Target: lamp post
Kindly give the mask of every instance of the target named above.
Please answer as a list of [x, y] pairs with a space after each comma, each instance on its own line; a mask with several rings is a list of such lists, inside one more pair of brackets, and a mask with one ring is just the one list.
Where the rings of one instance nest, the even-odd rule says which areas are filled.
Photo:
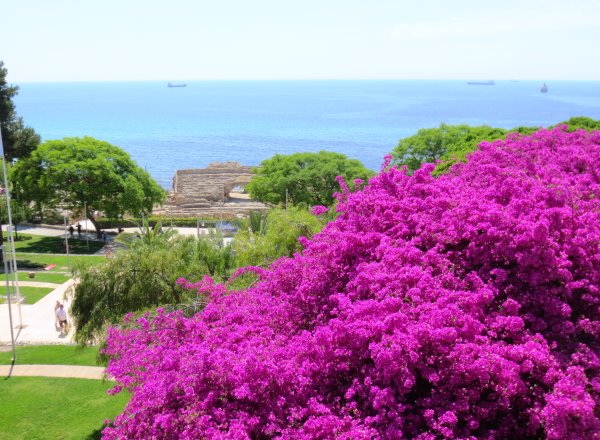
[[[4, 177], [4, 193], [6, 198], [8, 222], [7, 229], [7, 238], [11, 260], [10, 264], [13, 270], [13, 285], [16, 289], [17, 295], [19, 295], [18, 278], [16, 263], [15, 247], [12, 226], [12, 218], [10, 198], [10, 193], [8, 185], [8, 180], [6, 162], [0, 127], [0, 148], [2, 156], [2, 160]], [[5, 246], [3, 242], [1, 248], [3, 256], [5, 273], [6, 277], [6, 287], [10, 329], [12, 350], [13, 355], [12, 360], [13, 364], [16, 360], [16, 350], [12, 316], [11, 295], [9, 284], [9, 265], [7, 261], [7, 254]], [[22, 328], [22, 322], [20, 326]]]
[[89, 252], [89, 238], [88, 227], [87, 208], [87, 202], [84, 202], [84, 216], [85, 220], [86, 236], [86, 243], [88, 254]]
[[65, 243], [67, 262], [67, 266], [69, 269], [70, 271], [69, 256], [69, 246], [68, 241], [67, 220], [66, 212], [63, 211], [64, 222], [65, 236]]
[[13, 354], [12, 359], [13, 364], [16, 360], [16, 355], [15, 340], [13, 326], [11, 298], [11, 294], [9, 285], [8, 268], [7, 256], [5, 251], [5, 247], [3, 244], [1, 247], [4, 263], [4, 269], [6, 277], [6, 293], [8, 309], [9, 317], [9, 323], [11, 339], [12, 351]]

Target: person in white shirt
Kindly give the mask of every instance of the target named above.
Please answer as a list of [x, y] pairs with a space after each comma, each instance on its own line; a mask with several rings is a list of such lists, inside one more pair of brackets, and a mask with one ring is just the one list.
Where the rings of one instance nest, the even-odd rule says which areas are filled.
[[66, 330], [67, 322], [67, 314], [63, 304], [60, 304], [60, 305], [56, 313], [58, 318], [61, 331]]
[[55, 319], [55, 327], [58, 329], [60, 325], [59, 319], [58, 316], [58, 311], [61, 305], [60, 301], [57, 300], [54, 307]]

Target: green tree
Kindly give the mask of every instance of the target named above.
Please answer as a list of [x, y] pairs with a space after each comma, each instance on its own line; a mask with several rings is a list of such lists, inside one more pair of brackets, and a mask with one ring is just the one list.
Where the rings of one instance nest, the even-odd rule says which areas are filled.
[[241, 227], [233, 242], [233, 248], [236, 253], [236, 262], [239, 267], [251, 265], [265, 267], [272, 263], [277, 258], [285, 256], [291, 257], [296, 252], [300, 251], [302, 247], [298, 240], [302, 236], [309, 238], [323, 228], [323, 224], [320, 219], [300, 207], [294, 207], [287, 209], [271, 209], [261, 221], [251, 219]]
[[153, 228], [144, 225], [138, 234], [131, 235], [118, 239], [123, 243], [127, 243], [127, 247], [118, 250], [99, 266], [78, 265], [74, 269], [74, 274], [79, 280], [72, 290], [73, 301], [70, 312], [75, 324], [76, 333], [75, 338], [80, 344], [101, 341], [107, 325], [119, 323], [125, 314], [154, 309], [160, 306], [179, 306], [193, 303], [198, 299], [196, 292], [178, 286], [177, 279], [183, 278], [193, 282], [200, 280], [205, 275], [210, 275], [218, 281], [225, 281], [234, 269], [231, 247], [223, 245], [222, 237], [214, 236], [201, 239], [176, 235], [168, 229], [160, 233], [160, 224]]
[[452, 125], [442, 124], [438, 127], [421, 129], [415, 135], [402, 139], [392, 153], [394, 158], [393, 164], [401, 166], [405, 164], [410, 172], [419, 168], [424, 163], [434, 163], [439, 161], [436, 171], [437, 174], [447, 171], [454, 163], [466, 160], [466, 155], [475, 150], [482, 141], [491, 141], [505, 138], [508, 133], [513, 132], [528, 134], [538, 129], [533, 127], [521, 127], [511, 130], [486, 126]]
[[61, 205], [73, 210], [82, 211], [87, 202], [88, 219], [98, 228], [93, 217], [93, 211], [103, 211], [108, 217], [117, 218], [125, 213], [137, 215], [141, 212], [150, 212], [155, 204], [160, 203], [164, 200], [165, 192], [150, 176], [147, 172], [135, 164], [128, 154], [121, 149], [108, 143], [89, 137], [48, 141], [42, 144], [27, 157], [19, 159], [10, 172], [19, 200], [34, 202], [39, 212], [45, 207], [52, 207]]
[[569, 131], [573, 131], [577, 129], [584, 129], [588, 131], [593, 130], [600, 130], [600, 120], [595, 120], [591, 118], [583, 116], [576, 116], [578, 117], [573, 117], [566, 121], [560, 123], [555, 125], [561, 125], [565, 124], [569, 126]]
[[[11, 210], [12, 224], [14, 225], [15, 237], [18, 238], [18, 234], [17, 229], [18, 224], [27, 221], [31, 216], [31, 210], [29, 204], [21, 202], [17, 200], [11, 199]], [[0, 221], [4, 224], [8, 224], [8, 216], [6, 199], [2, 196], [0, 199]], [[0, 263], [3, 261], [0, 254]]]
[[31, 127], [25, 126], [22, 118], [17, 115], [12, 98], [18, 94], [18, 87], [8, 84], [6, 80], [7, 70], [4, 66], [4, 62], [0, 61], [0, 128], [5, 157], [8, 161], [29, 155], [40, 143], [40, 138]]
[[375, 173], [365, 168], [360, 161], [348, 158], [342, 154], [332, 152], [322, 151], [318, 153], [297, 153], [289, 155], [276, 155], [262, 162], [255, 171], [255, 175], [246, 188], [253, 198], [269, 204], [282, 205], [287, 202], [291, 204], [305, 206], [320, 205], [331, 206], [334, 202], [333, 193], [339, 190], [339, 186], [336, 180], [336, 176], [343, 176], [349, 186], [353, 187], [353, 180], [358, 178], [365, 181]]
[[[40, 138], [32, 128], [25, 126], [22, 118], [17, 115], [12, 98], [18, 94], [18, 87], [8, 84], [6, 80], [7, 70], [4, 66], [3, 61], [0, 61], [0, 137], [4, 151], [4, 158], [9, 162], [16, 158], [26, 156], [40, 144]], [[1, 226], [0, 227], [0, 245], [4, 243], [4, 238]], [[0, 252], [0, 263], [3, 263], [3, 257]], [[0, 186], [4, 186], [3, 180], [0, 184]]]
[[400, 165], [406, 165], [410, 171], [416, 170], [424, 163], [435, 163], [449, 154], [459, 154], [466, 150], [473, 151], [481, 141], [498, 139], [506, 135], [506, 130], [485, 126], [473, 127], [466, 125], [452, 125], [442, 124], [437, 128], [428, 128], [420, 129], [415, 135], [402, 139], [393, 151], [394, 163]]

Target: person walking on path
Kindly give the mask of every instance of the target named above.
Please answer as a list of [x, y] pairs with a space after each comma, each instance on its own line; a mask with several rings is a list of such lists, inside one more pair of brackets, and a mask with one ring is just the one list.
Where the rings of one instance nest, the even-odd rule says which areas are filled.
[[58, 318], [61, 331], [61, 334], [66, 333], [67, 327], [67, 314], [63, 304], [60, 304], [59, 308], [57, 312], [57, 316]]
[[76, 227], [78, 235], [78, 238], [81, 238], [82, 227], [80, 223], [77, 223]]
[[68, 229], [70, 234], [70, 236], [73, 240], [74, 236], [74, 230], [73, 225], [70, 225]]
[[55, 328], [58, 330], [60, 328], [60, 324], [58, 315], [58, 311], [61, 306], [61, 304], [59, 300], [57, 300], [54, 307], [55, 323]]

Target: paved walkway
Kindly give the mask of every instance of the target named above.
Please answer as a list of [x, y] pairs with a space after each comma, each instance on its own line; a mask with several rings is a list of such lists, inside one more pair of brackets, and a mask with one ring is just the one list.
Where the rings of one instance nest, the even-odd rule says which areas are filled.
[[[65, 236], [65, 231], [64, 226], [42, 226], [26, 224], [21, 224], [17, 226], [17, 231], [29, 234], [56, 237]], [[183, 227], [176, 227], [178, 226], [172, 228], [182, 235], [209, 235], [213, 229], [209, 228]], [[95, 232], [90, 221], [89, 226], [89, 233], [85, 229], [87, 226], [85, 220], [79, 223], [84, 227], [84, 231], [82, 232], [81, 239], [85, 239], [87, 234], [91, 240], [97, 240]], [[107, 238], [110, 243], [119, 230], [116, 228], [104, 229], [108, 233]], [[128, 227], [124, 228], [124, 232], [131, 233], [139, 233], [139, 227]], [[169, 224], [164, 224], [163, 228], [169, 227]], [[75, 232], [74, 237], [79, 238], [77, 232]], [[6, 230], [6, 225], [3, 225], [3, 229]]]
[[[28, 287], [38, 287], [57, 288], [61, 286], [61, 284], [59, 283], [40, 282], [34, 281], [23, 281], [19, 280], [18, 283], [19, 286]], [[10, 275], [13, 276], [15, 275]]]
[[36, 376], [53, 377], [66, 378], [101, 379], [105, 378], [105, 367], [66, 365], [20, 365], [0, 365], [0, 376], [10, 377], [11, 376]]
[[[73, 325], [69, 326], [69, 331], [64, 335], [55, 325], [54, 307], [57, 300], [63, 302], [67, 311], [70, 307], [70, 299], [64, 299], [65, 291], [71, 287], [74, 281], [70, 280], [61, 285], [31, 281], [19, 281], [19, 286], [55, 287], [55, 289], [46, 296], [34, 304], [11, 304], [14, 336], [17, 344], [22, 345], [57, 344], [73, 344]], [[56, 236], [63, 236], [65, 232], [63, 226], [47, 227], [23, 224], [18, 226], [18, 231], [35, 235]], [[11, 338], [9, 320], [9, 304], [0, 304], [0, 345], [11, 345]], [[109, 245], [96, 252], [100, 255], [108, 255], [114, 251], [116, 245], [112, 243], [114, 235], [108, 234]], [[196, 235], [198, 232], [196, 228], [190, 228], [176, 227], [177, 232], [183, 235]], [[199, 232], [201, 236], [209, 236], [211, 230], [207, 228], [200, 228]], [[137, 233], [139, 228], [126, 228], [126, 232]], [[81, 222], [83, 227], [89, 226]], [[116, 229], [108, 231], [116, 233]], [[229, 237], [223, 241], [230, 241]]]
[[[21, 345], [26, 344], [30, 345], [41, 344], [73, 344], [73, 326], [69, 326], [68, 333], [63, 333], [55, 325], [55, 316], [54, 307], [57, 300], [64, 304], [67, 311], [70, 306], [70, 299], [64, 299], [65, 291], [73, 285], [74, 281], [69, 280], [56, 288], [43, 298], [34, 304], [14, 304], [10, 305], [12, 311], [13, 327], [16, 342]], [[0, 345], [11, 345], [11, 339], [9, 321], [9, 304], [0, 304]]]

